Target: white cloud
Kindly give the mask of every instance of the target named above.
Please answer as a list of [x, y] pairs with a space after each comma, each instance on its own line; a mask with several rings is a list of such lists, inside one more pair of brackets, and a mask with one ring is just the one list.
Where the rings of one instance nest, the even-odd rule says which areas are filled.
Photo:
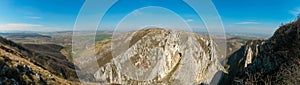
[[234, 24], [244, 25], [248, 25], [253, 24], [251, 25], [256, 24], [261, 24], [257, 22], [246, 21], [244, 22], [239, 22]]
[[37, 24], [21, 23], [9, 23], [5, 24], [0, 24], [0, 30], [3, 31], [17, 30], [22, 31], [54, 31], [65, 30], [65, 28], [55, 27], [47, 27], [43, 25]]
[[195, 20], [191, 19], [187, 19], [187, 20], [184, 21], [186, 22], [193, 22]]
[[42, 19], [42, 17], [36, 16], [27, 16], [24, 18], [29, 19]]
[[298, 16], [300, 13], [300, 7], [296, 8], [294, 10], [290, 10], [290, 13], [295, 16]]
[[0, 24], [0, 30], [26, 30], [39, 27], [42, 27], [42, 25], [35, 24], [21, 23], [9, 23], [7, 24]]

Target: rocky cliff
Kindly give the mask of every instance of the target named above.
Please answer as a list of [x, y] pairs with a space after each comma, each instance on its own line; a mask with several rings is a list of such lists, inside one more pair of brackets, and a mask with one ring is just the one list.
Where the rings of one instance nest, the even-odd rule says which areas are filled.
[[300, 32], [300, 20], [298, 17], [298, 20], [294, 22], [281, 26], [274, 34], [272, 37], [267, 40], [255, 40], [249, 41], [237, 51], [229, 57], [228, 62], [229, 74], [223, 75], [223, 79], [221, 84], [274, 84], [300, 84], [300, 75], [299, 77], [300, 71]]
[[192, 33], [188, 32], [164, 29], [156, 28], [152, 29], [145, 29], [131, 32], [120, 35], [122, 36], [117, 36], [112, 39], [108, 39], [100, 41], [96, 45], [97, 54], [97, 58], [99, 69], [96, 69], [93, 71], [95, 80], [105, 84], [165, 84], [180, 85], [203, 84], [213, 84], [218, 82], [220, 76], [219, 72], [225, 71], [219, 60], [222, 56], [220, 56], [216, 50], [216, 45], [206, 36]]

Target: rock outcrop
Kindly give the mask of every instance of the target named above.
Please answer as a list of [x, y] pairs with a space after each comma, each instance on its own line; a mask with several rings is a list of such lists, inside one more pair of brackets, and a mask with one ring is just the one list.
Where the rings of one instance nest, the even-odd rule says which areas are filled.
[[93, 71], [95, 80], [101, 82], [105, 84], [163, 84], [180, 85], [203, 84], [212, 84], [218, 82], [220, 74], [216, 75], [218, 71], [219, 72], [225, 71], [223, 67], [220, 63], [220, 59], [222, 56], [217, 52], [216, 45], [206, 36], [188, 32], [155, 28], [153, 29], [145, 29], [131, 32], [120, 35], [122, 36], [117, 36], [112, 39], [108, 39], [100, 41], [96, 45], [98, 64], [100, 66], [98, 70]]
[[267, 40], [256, 40], [248, 41], [247, 44], [242, 47], [237, 51], [230, 56], [228, 60], [229, 74], [223, 75], [223, 79], [221, 84], [274, 84], [299, 84], [300, 82], [300, 52], [300, 18], [297, 21], [281, 26], [274, 34], [272, 37]]

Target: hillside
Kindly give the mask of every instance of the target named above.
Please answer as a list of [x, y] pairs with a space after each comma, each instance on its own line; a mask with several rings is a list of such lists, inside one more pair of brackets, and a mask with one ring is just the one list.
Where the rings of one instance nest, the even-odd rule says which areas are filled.
[[300, 17], [297, 21], [282, 26], [276, 31], [272, 37], [267, 40], [253, 40], [249, 41], [243, 46], [229, 57], [228, 61], [229, 73], [225, 75], [221, 84], [278, 84], [299, 84], [300, 78], [299, 73], [300, 75]]
[[[49, 44], [49, 48], [45, 48], [41, 45], [42, 46], [36, 45], [20, 45], [13, 42], [4, 38], [0, 37], [0, 84], [22, 84], [20, 85], [27, 84], [79, 84], [78, 80], [77, 79], [74, 65], [66, 60], [68, 59], [61, 57], [57, 57], [55, 54], [49, 53], [53, 51], [58, 51], [56, 50], [50, 49], [50, 47], [55, 47], [50, 45]], [[42, 53], [42, 48], [46, 50]], [[40, 49], [38, 52], [37, 49]], [[45, 52], [50, 52], [48, 53], [44, 53]], [[32, 50], [35, 49], [37, 50]]]
[[[97, 58], [99, 69], [88, 69], [81, 72], [93, 73], [95, 80], [100, 82], [103, 84], [173, 84], [178, 85], [201, 84], [214, 84], [218, 79], [218, 73], [225, 71], [219, 60], [220, 56], [217, 52], [214, 44], [210, 44], [211, 40], [209, 40], [207, 36], [197, 34], [183, 31], [163, 29], [159, 28], [154, 28], [150, 29], [144, 29], [130, 32], [122, 34], [119, 36], [114, 36], [113, 39], [105, 39], [101, 41], [97, 42], [96, 46]], [[82, 62], [82, 60], [90, 60], [86, 56], [74, 60], [74, 62], [79, 62], [84, 63], [83, 65], [87, 66], [91, 66], [90, 62]], [[84, 66], [78, 66], [82, 69], [84, 69]], [[88, 77], [84, 79], [88, 79]]]

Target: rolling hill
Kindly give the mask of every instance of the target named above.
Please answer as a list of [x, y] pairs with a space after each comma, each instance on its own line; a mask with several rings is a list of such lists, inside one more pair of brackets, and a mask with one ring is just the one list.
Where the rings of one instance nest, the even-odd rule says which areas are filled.
[[13, 42], [4, 38], [0, 37], [0, 83], [3, 84], [22, 84], [20, 85], [27, 84], [79, 84], [77, 76], [75, 70], [75, 66], [64, 57], [58, 54], [56, 48], [60, 47], [56, 45], [29, 45], [31, 44], [20, 45]]

